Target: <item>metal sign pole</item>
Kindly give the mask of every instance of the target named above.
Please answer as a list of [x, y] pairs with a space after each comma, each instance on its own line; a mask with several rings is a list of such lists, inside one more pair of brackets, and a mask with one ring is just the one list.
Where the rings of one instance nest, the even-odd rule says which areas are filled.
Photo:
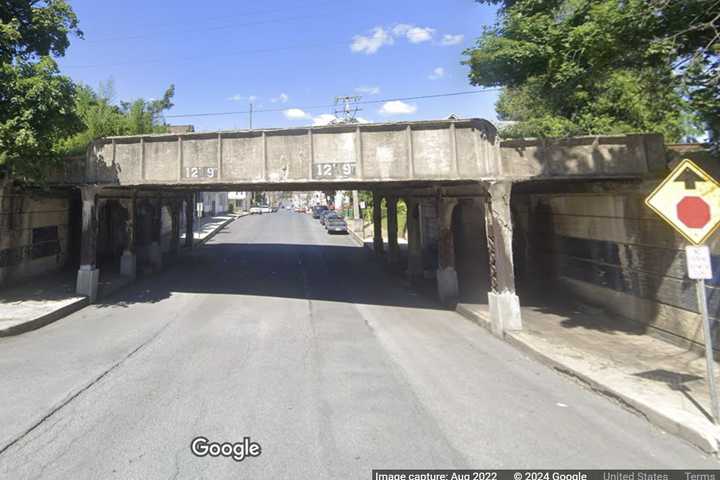
[[704, 332], [707, 370], [707, 382], [710, 393], [712, 414], [716, 424], [720, 419], [720, 412], [714, 374], [714, 360], [712, 342], [712, 331], [708, 313], [704, 279], [697, 279], [697, 293], [699, 306], [702, 316]]

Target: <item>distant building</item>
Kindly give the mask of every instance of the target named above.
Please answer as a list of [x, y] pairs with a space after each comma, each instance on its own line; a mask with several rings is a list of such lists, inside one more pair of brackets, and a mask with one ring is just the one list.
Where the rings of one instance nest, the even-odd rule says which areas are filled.
[[228, 211], [228, 192], [199, 192], [196, 194], [197, 210], [197, 216], [200, 217], [220, 215]]

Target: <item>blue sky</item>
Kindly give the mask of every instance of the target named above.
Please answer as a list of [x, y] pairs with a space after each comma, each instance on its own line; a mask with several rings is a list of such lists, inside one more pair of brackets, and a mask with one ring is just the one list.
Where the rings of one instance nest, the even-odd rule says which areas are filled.
[[[93, 87], [112, 78], [117, 100], [160, 97], [170, 83], [176, 86], [175, 106], [168, 114], [245, 111], [252, 96], [256, 110], [277, 109], [282, 111], [254, 114], [254, 128], [298, 126], [322, 122], [333, 109], [321, 106], [332, 104], [336, 95], [360, 95], [371, 101], [481, 89], [468, 85], [468, 68], [460, 64], [463, 52], [495, 18], [495, 9], [469, 0], [269, 0], [262, 2], [219, 0], [196, 1], [182, 0], [125, 0], [118, 2], [91, 0], [71, 0], [86, 39], [74, 39], [65, 57], [59, 60], [62, 72]], [[358, 116], [369, 121], [388, 121], [443, 118], [452, 113], [465, 117], [480, 117], [495, 120], [496, 91], [465, 96], [365, 105]], [[167, 119], [170, 123], [195, 125], [198, 130], [248, 128], [248, 114]]]

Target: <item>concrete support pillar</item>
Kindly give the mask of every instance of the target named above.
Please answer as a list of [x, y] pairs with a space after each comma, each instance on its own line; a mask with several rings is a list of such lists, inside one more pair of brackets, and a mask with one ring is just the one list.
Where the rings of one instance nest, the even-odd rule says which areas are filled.
[[399, 261], [398, 231], [397, 208], [398, 198], [393, 196], [386, 197], [387, 215], [388, 237], [388, 262], [392, 265], [396, 265]]
[[162, 268], [162, 248], [161, 244], [162, 228], [162, 210], [163, 202], [161, 197], [156, 202], [153, 212], [151, 236], [152, 241], [149, 246], [148, 253], [148, 259], [153, 271], [160, 271]]
[[127, 241], [127, 245], [123, 252], [121, 259], [120, 271], [122, 275], [134, 278], [136, 277], [137, 261], [135, 250], [136, 236], [135, 231], [136, 205], [137, 193], [134, 191], [128, 205], [128, 218], [126, 223]]
[[80, 295], [84, 295], [88, 297], [91, 303], [95, 302], [97, 298], [100, 272], [96, 265], [97, 257], [98, 220], [97, 191], [97, 187], [81, 187], [82, 205], [82, 228], [80, 266], [78, 273], [76, 284], [76, 292]]
[[179, 252], [180, 234], [180, 227], [181, 201], [175, 198], [171, 200], [171, 211], [172, 233], [171, 241], [170, 246], [170, 253], [173, 255], [177, 255]]
[[423, 277], [423, 257], [419, 213], [419, 203], [417, 199], [411, 198], [406, 198], [405, 201], [407, 208], [408, 253], [408, 259], [407, 276], [412, 281]]
[[360, 218], [360, 210], [359, 197], [358, 190], [353, 190], [352, 193], [353, 215], [353, 220], [358, 221]]
[[373, 247], [376, 255], [384, 255], [384, 244], [382, 234], [382, 210], [381, 212], [382, 196], [376, 192], [373, 192]]
[[439, 228], [438, 251], [438, 268], [436, 274], [436, 278], [439, 298], [442, 304], [448, 306], [452, 306], [456, 304], [459, 296], [459, 287], [457, 273], [455, 266], [455, 260], [454, 243], [452, 227], [452, 217], [453, 211], [457, 203], [457, 199], [440, 197], [438, 201], [438, 214]]
[[519, 299], [515, 290], [512, 243], [513, 237], [513, 230], [510, 203], [512, 183], [508, 182], [495, 182], [488, 187], [489, 198], [486, 208], [486, 228], [488, 239], [491, 290], [488, 294], [489, 308], [493, 333], [503, 335], [505, 331], [522, 330], [522, 323]]
[[195, 209], [194, 200], [194, 194], [189, 194], [186, 200], [186, 208], [185, 212], [186, 218], [186, 229], [185, 248], [192, 248], [194, 243], [194, 207]]

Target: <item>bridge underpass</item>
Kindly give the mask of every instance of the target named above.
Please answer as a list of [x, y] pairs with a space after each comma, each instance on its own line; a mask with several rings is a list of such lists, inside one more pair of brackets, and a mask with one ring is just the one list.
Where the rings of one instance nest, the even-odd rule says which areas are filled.
[[[485, 289], [493, 329], [498, 333], [521, 328], [520, 301], [516, 292], [513, 247], [513, 186], [524, 184], [546, 189], [569, 182], [636, 181], [665, 165], [657, 156], [658, 136], [649, 135], [577, 138], [550, 143], [539, 140], [501, 142], [493, 126], [485, 120], [473, 119], [440, 121], [318, 127], [296, 129], [149, 135], [103, 138], [90, 145], [87, 157], [68, 164], [58, 176], [57, 185], [72, 185], [81, 189], [83, 209], [81, 261], [77, 281], [77, 292], [95, 298], [99, 276], [98, 259], [99, 214], [109, 203], [124, 208], [125, 241], [120, 262], [121, 273], [134, 277], [139, 260], [149, 270], [160, 268], [164, 254], [172, 256], [180, 252], [180, 230], [186, 230], [186, 247], [192, 247], [192, 203], [188, 194], [195, 191], [236, 191], [371, 190], [374, 194], [375, 252], [384, 250], [380, 226], [380, 201], [387, 200], [389, 232], [386, 258], [392, 263], [398, 260], [396, 205], [399, 198], [409, 206], [407, 274], [412, 278], [423, 274], [428, 241], [434, 243], [436, 258], [432, 260], [439, 299], [451, 306], [462, 296], [475, 299], [486, 296], [473, 288]], [[434, 235], [421, 228], [420, 211], [433, 211]]]
[[[50, 327], [5, 343], [3, 390], [9, 392], [0, 444], [15, 442], [4, 454], [2, 465], [14, 477], [38, 476], [49, 463], [61, 477], [81, 470], [109, 478], [129, 465], [137, 469], [138, 452], [165, 478], [193, 463], [166, 453], [181, 450], [198, 433], [221, 439], [249, 432], [275, 453], [265, 461], [246, 464], [248, 476], [286, 475], [303, 464], [309, 478], [337, 478], [350, 468], [357, 470], [402, 459], [412, 466], [427, 461], [460, 468], [506, 460], [510, 464], [546, 462], [570, 468], [574, 458], [590, 458], [590, 465], [645, 465], [660, 458], [660, 466], [706, 464], [690, 448], [651, 428], [638, 418], [530, 360], [527, 356], [405, 285], [347, 237], [331, 236], [307, 215], [286, 213], [245, 217], [230, 224], [202, 248], [191, 250], [180, 237], [188, 230], [189, 194], [201, 190], [369, 189], [388, 211], [389, 234], [375, 239], [376, 248], [384, 247], [383, 262], [397, 262], [412, 276], [435, 277], [447, 302], [486, 302], [510, 293], [522, 307], [529, 305], [521, 286], [530, 277], [549, 290], [554, 266], [565, 282], [629, 309], [628, 292], [608, 294], [592, 276], [613, 273], [608, 264], [618, 258], [675, 275], [685, 267], [674, 258], [672, 233], [655, 228], [642, 214], [639, 185], [652, 184], [651, 150], [643, 137], [583, 138], [557, 144], [502, 142], [495, 145], [501, 173], [487, 178], [348, 178], [286, 182], [159, 183], [155, 181], [101, 182], [95, 176], [64, 183], [83, 197], [85, 272], [114, 268], [151, 271], [177, 255], [174, 267], [143, 279]], [[397, 255], [395, 200], [407, 203], [410, 215], [407, 255]], [[651, 287], [628, 267], [612, 278], [614, 288]], [[129, 451], [89, 464], [83, 452], [99, 446], [109, 451], [119, 445], [134, 445]], [[229, 462], [193, 470], [193, 474], [222, 476]], [[588, 325], [571, 316], [558, 329], [577, 331]], [[495, 307], [495, 331], [521, 326], [508, 324]], [[534, 332], [531, 308], [522, 308], [527, 334]], [[28, 338], [40, 346], [40, 354], [27, 357]], [[659, 293], [664, 295], [680, 281], [668, 277]], [[544, 265], [548, 250], [556, 256], [557, 264]], [[113, 170], [129, 169], [118, 157]], [[142, 430], [143, 453], [134, 448]], [[55, 406], [69, 398], [74, 400], [58, 411]], [[546, 438], [562, 439], [564, 449]]]

